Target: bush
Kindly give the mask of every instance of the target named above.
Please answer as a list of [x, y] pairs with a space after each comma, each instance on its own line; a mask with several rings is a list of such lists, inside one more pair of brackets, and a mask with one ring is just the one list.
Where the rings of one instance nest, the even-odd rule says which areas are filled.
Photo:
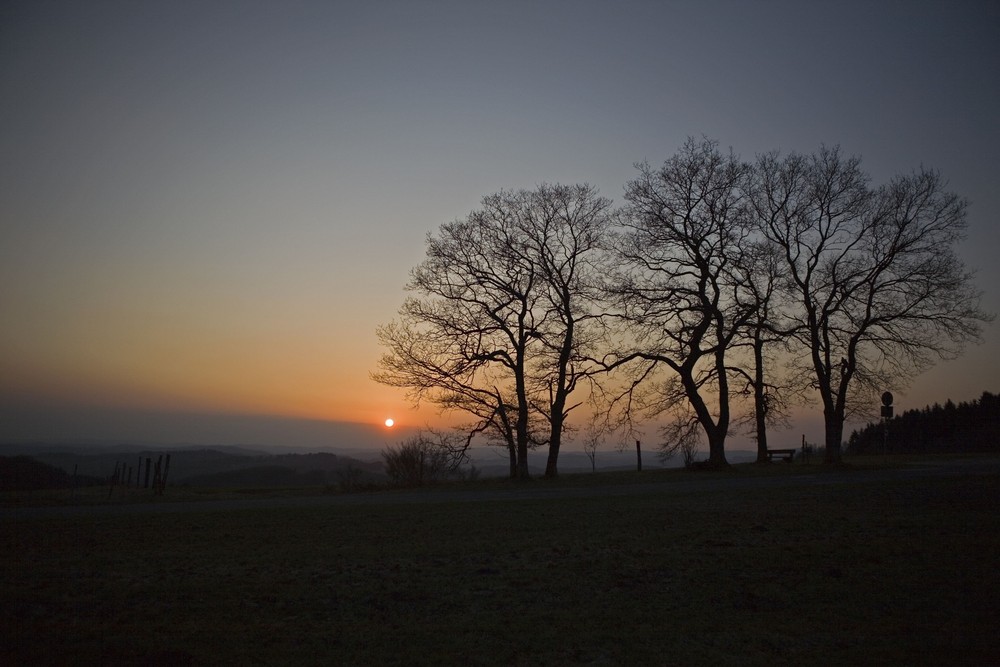
[[682, 443], [680, 447], [683, 459], [684, 468], [692, 468], [696, 461], [696, 457], [698, 452], [698, 442], [695, 440], [690, 440]]
[[429, 439], [423, 433], [419, 433], [395, 447], [389, 446], [382, 453], [384, 464], [391, 485], [399, 487], [412, 487], [442, 481], [448, 477], [454, 469], [453, 458], [447, 448]]

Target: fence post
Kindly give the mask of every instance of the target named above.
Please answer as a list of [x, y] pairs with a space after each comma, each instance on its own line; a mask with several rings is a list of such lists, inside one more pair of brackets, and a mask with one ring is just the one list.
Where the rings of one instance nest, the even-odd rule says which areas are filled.
[[158, 458], [154, 469], [154, 473], [153, 478], [152, 487], [154, 494], [158, 493], [158, 490], [160, 482], [162, 469], [162, 461], [163, 455], [161, 454]]
[[159, 491], [159, 495], [163, 495], [165, 488], [167, 477], [169, 471], [171, 455], [166, 453], [165, 463], [160, 483]]

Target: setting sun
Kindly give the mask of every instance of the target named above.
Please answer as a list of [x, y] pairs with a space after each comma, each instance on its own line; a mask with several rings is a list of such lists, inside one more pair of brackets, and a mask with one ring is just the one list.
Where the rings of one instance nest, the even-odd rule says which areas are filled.
[[393, 427], [395, 422], [392, 418], [387, 418], [384, 423], [387, 428], [389, 428]]

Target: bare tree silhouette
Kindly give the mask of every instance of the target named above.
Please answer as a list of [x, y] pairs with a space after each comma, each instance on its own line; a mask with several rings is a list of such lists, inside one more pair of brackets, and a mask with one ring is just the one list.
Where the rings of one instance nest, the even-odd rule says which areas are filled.
[[874, 393], [902, 384], [915, 372], [925, 369], [934, 358], [956, 356], [967, 342], [978, 338], [982, 323], [992, 319], [979, 308], [980, 295], [954, 249], [966, 225], [966, 202], [947, 190], [938, 172], [924, 169], [894, 179], [887, 185], [873, 189], [857, 157], [844, 158], [838, 148], [822, 148], [814, 156], [765, 154], [757, 160], [751, 198], [760, 230], [781, 252], [786, 280], [784, 286], [797, 305], [792, 313], [797, 341], [804, 346], [807, 362], [799, 367], [821, 396], [825, 425], [826, 461], [840, 462], [844, 421], [859, 402], [874, 402]]
[[[677, 154], [655, 170], [647, 164], [638, 164], [639, 176], [627, 185], [622, 221], [625, 230], [615, 248], [620, 269], [608, 285], [608, 297], [621, 306], [617, 314], [625, 324], [625, 346], [604, 358], [609, 369], [627, 364], [634, 370], [628, 392], [640, 391], [628, 405], [637, 405], [650, 416], [672, 411], [676, 414], [665, 444], [670, 448], [691, 437], [691, 425], [698, 424], [708, 439], [710, 465], [726, 466], [725, 441], [731, 422], [729, 374], [726, 358], [737, 335], [753, 315], [754, 306], [739, 298], [741, 267], [748, 266], [745, 255], [752, 239], [743, 189], [750, 168], [731, 154], [723, 155], [714, 141], [689, 139]], [[663, 380], [661, 368], [670, 370]]]
[[377, 382], [408, 389], [414, 401], [429, 400], [444, 410], [464, 412], [475, 419], [465, 427], [467, 447], [475, 435], [483, 432], [508, 447], [512, 476], [528, 477], [527, 451], [538, 444], [549, 444], [546, 475], [555, 475], [566, 417], [575, 406], [568, 399], [588, 373], [581, 348], [594, 339], [585, 332], [591, 314], [593, 258], [610, 221], [610, 202], [589, 186], [543, 185], [533, 191], [503, 192], [484, 198], [481, 207], [463, 220], [443, 225], [436, 235], [428, 236], [426, 259], [412, 271], [408, 289], [420, 295], [404, 302], [397, 321], [379, 328], [376, 335], [389, 351], [379, 362], [381, 370], [372, 376]]

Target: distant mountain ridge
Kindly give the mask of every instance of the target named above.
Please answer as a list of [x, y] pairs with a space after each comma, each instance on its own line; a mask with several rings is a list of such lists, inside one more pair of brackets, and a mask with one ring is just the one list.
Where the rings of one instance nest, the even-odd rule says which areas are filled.
[[[386, 477], [380, 450], [359, 449], [304, 452], [277, 447], [217, 446], [178, 445], [171, 447], [118, 443], [0, 443], [0, 457], [27, 457], [67, 474], [76, 473], [92, 480], [109, 480], [118, 465], [137, 477], [148, 459], [154, 466], [161, 456], [171, 455], [167, 486], [227, 487], [232, 488], [263, 487], [291, 487], [360, 485], [383, 482]], [[504, 450], [491, 447], [475, 447], [469, 450], [470, 461], [466, 466], [474, 466], [481, 477], [506, 477], [510, 469]], [[602, 450], [596, 453], [596, 470], [634, 470], [637, 464], [635, 451]], [[592, 471], [591, 461], [583, 451], [565, 449], [560, 455], [559, 471], [563, 473], [583, 473]], [[643, 451], [643, 469], [681, 467], [679, 457], [662, 462], [656, 451]], [[547, 452], [544, 448], [529, 453], [529, 467], [532, 475], [541, 475], [544, 470]], [[753, 461], [755, 452], [734, 450], [726, 454], [732, 463]]]
[[170, 455], [168, 485], [215, 486], [242, 486], [250, 483], [263, 486], [309, 486], [339, 483], [348, 473], [354, 481], [373, 481], [385, 478], [381, 460], [364, 460], [331, 452], [274, 454], [243, 447], [212, 447], [162, 448], [152, 449], [135, 445], [92, 445], [86, 446], [33, 443], [29, 444], [0, 444], [0, 455], [11, 457], [27, 457], [68, 473], [78, 470], [78, 474], [108, 480], [118, 465], [137, 474], [148, 458], [154, 465], [161, 456]]
[[101, 478], [75, 475], [27, 456], [20, 455], [11, 457], [0, 456], [0, 491], [19, 491], [45, 489], [66, 489], [78, 486], [89, 486], [101, 483]]

